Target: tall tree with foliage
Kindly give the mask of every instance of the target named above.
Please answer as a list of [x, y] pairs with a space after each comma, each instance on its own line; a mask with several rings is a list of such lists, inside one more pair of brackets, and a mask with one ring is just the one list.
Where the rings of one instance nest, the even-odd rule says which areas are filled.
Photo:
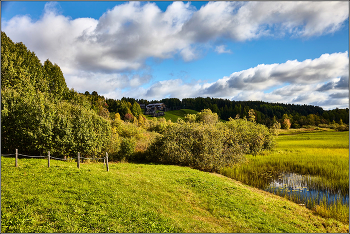
[[99, 116], [92, 110], [91, 105], [87, 97], [67, 88], [62, 72], [57, 64], [53, 65], [48, 59], [42, 67], [39, 59], [21, 43], [14, 44], [3, 31], [1, 34], [2, 41], [1, 50], [2, 61], [1, 73], [2, 77], [1, 92], [1, 130], [2, 152], [14, 153], [15, 149], [19, 149], [21, 153], [34, 154], [46, 154], [48, 150], [57, 156], [75, 155], [78, 151], [86, 154], [101, 153], [108, 147], [108, 143], [111, 135], [111, 129], [110, 122]]
[[53, 96], [60, 98], [64, 98], [68, 92], [68, 88], [65, 81], [63, 74], [60, 68], [57, 64], [53, 64], [48, 60], [46, 60], [43, 67], [46, 74], [46, 78], [48, 82], [49, 89], [49, 93]]
[[136, 102], [134, 102], [131, 109], [131, 112], [137, 119], [139, 115], [143, 115], [141, 114], [143, 113], [141, 108], [139, 104]]

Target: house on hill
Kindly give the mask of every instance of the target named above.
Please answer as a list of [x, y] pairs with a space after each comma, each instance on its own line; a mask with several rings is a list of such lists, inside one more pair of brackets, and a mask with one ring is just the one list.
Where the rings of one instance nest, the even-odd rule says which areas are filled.
[[149, 104], [146, 106], [146, 110], [151, 109], [157, 108], [156, 109], [158, 110], [165, 111], [166, 107], [164, 103], [152, 103], [154, 104]]
[[[155, 103], [151, 104], [148, 104], [146, 107], [146, 109], [145, 114], [147, 115], [160, 116], [164, 115], [164, 111], [166, 111], [166, 107], [164, 103]], [[156, 112], [157, 110], [161, 112]]]

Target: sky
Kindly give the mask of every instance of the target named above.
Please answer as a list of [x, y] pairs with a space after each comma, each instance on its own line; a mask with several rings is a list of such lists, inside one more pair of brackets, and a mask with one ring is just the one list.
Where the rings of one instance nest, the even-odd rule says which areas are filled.
[[345, 1], [301, 1], [265, 1], [181, 2], [111, 1], [99, 2], [67, 1], [49, 2], [1, 1], [1, 29], [15, 42], [22, 42], [39, 57], [42, 63], [48, 59], [52, 62], [58, 64], [63, 72], [68, 87], [80, 92], [95, 91], [107, 98], [120, 99], [125, 96], [138, 99], [157, 100], [168, 98], [209, 97], [241, 101], [257, 100], [257, 101], [314, 105], [326, 109], [349, 108], [349, 3]]

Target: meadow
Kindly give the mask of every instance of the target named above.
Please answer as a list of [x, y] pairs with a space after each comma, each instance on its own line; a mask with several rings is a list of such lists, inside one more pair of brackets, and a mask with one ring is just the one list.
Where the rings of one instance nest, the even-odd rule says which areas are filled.
[[[167, 120], [171, 120], [172, 122], [176, 122], [178, 118], [184, 119], [185, 115], [190, 114], [194, 114], [198, 113], [197, 111], [189, 109], [179, 109], [181, 110], [166, 111], [163, 117]], [[146, 118], [151, 120], [153, 117], [149, 115], [146, 115]]]
[[[340, 194], [345, 196], [349, 194], [349, 132], [322, 131], [310, 132], [306, 133], [301, 131], [284, 131], [282, 135], [278, 135], [276, 148], [272, 151], [256, 156], [248, 155], [246, 162], [230, 168], [225, 168], [220, 172], [224, 175], [230, 177], [252, 186], [263, 189], [274, 179], [283, 173], [293, 172], [302, 175], [310, 175], [312, 179], [309, 184], [313, 187], [318, 189]], [[344, 222], [349, 222], [349, 206], [338, 204], [330, 205], [325, 202], [321, 204], [310, 204], [309, 208], [326, 217], [333, 217]], [[289, 199], [298, 201], [300, 198], [291, 196]]]
[[80, 232], [105, 233], [126, 232], [261, 232], [348, 232], [349, 226], [334, 219], [327, 219], [316, 215], [310, 210], [286, 199], [246, 185], [221, 175], [178, 166], [128, 163], [110, 163], [108, 173], [102, 163], [82, 163], [80, 169], [76, 168], [76, 163], [52, 160], [48, 169], [46, 159], [19, 159], [19, 167], [14, 167], [14, 158], [1, 157], [1, 232], [51, 232], [75, 233]]

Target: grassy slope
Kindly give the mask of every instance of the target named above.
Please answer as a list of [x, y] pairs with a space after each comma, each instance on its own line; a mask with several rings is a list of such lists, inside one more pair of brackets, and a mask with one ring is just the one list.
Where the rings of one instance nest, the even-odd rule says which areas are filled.
[[2, 232], [348, 232], [348, 226], [336, 221], [315, 216], [311, 211], [287, 200], [257, 189], [245, 185], [223, 176], [177, 166], [114, 163], [110, 165], [110, 171], [106, 172], [103, 164], [82, 164], [80, 169], [76, 169], [76, 163], [70, 162], [51, 161], [51, 167], [47, 169], [47, 161], [39, 159], [19, 159], [19, 168], [14, 168], [14, 159], [1, 157], [1, 222]]

